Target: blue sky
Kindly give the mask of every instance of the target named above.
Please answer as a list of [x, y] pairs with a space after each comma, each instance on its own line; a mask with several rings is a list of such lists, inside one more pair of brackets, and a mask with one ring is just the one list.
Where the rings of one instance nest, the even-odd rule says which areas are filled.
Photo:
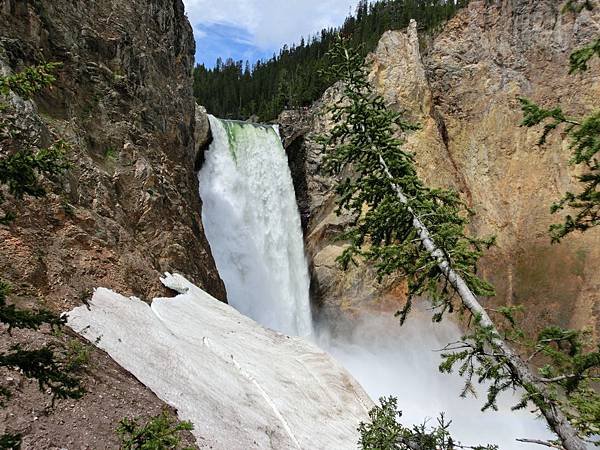
[[217, 57], [255, 61], [260, 58], [268, 58], [284, 45], [299, 41], [300, 37], [318, 32], [323, 28], [340, 25], [348, 14], [353, 11], [358, 0], [183, 0], [186, 6], [186, 11], [194, 30], [197, 45], [196, 62], [203, 63], [210, 67], [214, 66]]

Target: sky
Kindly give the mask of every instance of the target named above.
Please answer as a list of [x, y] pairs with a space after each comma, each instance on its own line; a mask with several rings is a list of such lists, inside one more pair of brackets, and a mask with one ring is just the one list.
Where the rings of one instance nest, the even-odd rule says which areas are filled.
[[299, 42], [301, 36], [318, 33], [321, 29], [341, 25], [348, 14], [353, 12], [358, 0], [184, 0], [187, 14], [193, 27], [197, 45], [196, 62], [213, 67], [217, 58], [240, 60], [248, 60], [252, 63], [258, 59], [269, 58], [285, 44]]

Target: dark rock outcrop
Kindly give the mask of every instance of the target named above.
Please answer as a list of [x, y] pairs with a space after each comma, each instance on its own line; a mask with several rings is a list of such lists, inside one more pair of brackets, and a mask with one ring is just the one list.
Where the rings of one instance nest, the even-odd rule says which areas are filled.
[[[0, 277], [18, 287], [11, 299], [25, 305], [39, 305], [61, 313], [90, 298], [92, 289], [101, 286], [146, 299], [165, 294], [158, 277], [164, 271], [180, 272], [217, 298], [225, 301], [225, 289], [216, 269], [201, 223], [201, 206], [194, 167], [196, 154], [195, 133], [196, 119], [191, 77], [195, 47], [191, 28], [185, 16], [182, 0], [87, 1], [83, 0], [7, 0], [0, 3], [0, 69], [5, 75], [35, 64], [56, 61], [62, 63], [57, 82], [28, 102], [13, 96], [12, 107], [28, 137], [44, 146], [60, 138], [70, 144], [68, 172], [57, 182], [48, 181], [49, 194], [45, 198], [3, 203], [3, 208], [17, 213], [17, 219], [9, 226], [0, 226]], [[11, 373], [1, 373], [11, 379], [14, 396], [7, 408], [0, 408], [0, 434], [6, 430], [24, 433], [24, 448], [118, 448], [118, 439], [115, 430], [121, 418], [158, 414], [165, 404], [101, 352], [93, 350], [85, 379], [87, 393], [81, 401], [58, 401], [53, 411], [49, 411], [49, 397], [37, 391], [37, 385]], [[1, 342], [1, 349], [15, 342], [41, 342], [51, 339], [68, 340], [68, 336], [52, 338], [40, 333], [17, 333]]]
[[313, 117], [310, 110], [301, 110], [297, 111], [284, 111], [279, 118], [279, 123], [283, 144], [286, 152], [294, 186], [296, 198], [300, 213], [303, 232], [306, 234], [310, 218], [311, 209], [310, 205], [307, 169], [307, 143], [304, 141], [314, 125]]
[[48, 302], [59, 298], [63, 309], [76, 305], [82, 293], [99, 285], [118, 289], [147, 299], [161, 292], [158, 274], [165, 271], [180, 271], [217, 298], [225, 299], [224, 288], [216, 270], [202, 227], [197, 182], [193, 169], [196, 150], [194, 142], [195, 110], [191, 79], [195, 44], [181, 1], [151, 0], [126, 2], [44, 1], [9, 1], [3, 3], [0, 28], [0, 57], [3, 67], [16, 70], [43, 61], [57, 61], [63, 64], [56, 86], [35, 98], [32, 107], [52, 135], [66, 140], [72, 147], [69, 157], [72, 165], [62, 183], [47, 199], [32, 201], [18, 207], [19, 219], [9, 227], [0, 229], [1, 273], [12, 280], [21, 279], [35, 292], [44, 294]]
[[207, 114], [204, 107], [196, 105], [195, 112], [195, 154], [194, 171], [200, 171], [204, 162], [205, 157], [204, 155], [209, 146], [212, 142], [213, 138]]

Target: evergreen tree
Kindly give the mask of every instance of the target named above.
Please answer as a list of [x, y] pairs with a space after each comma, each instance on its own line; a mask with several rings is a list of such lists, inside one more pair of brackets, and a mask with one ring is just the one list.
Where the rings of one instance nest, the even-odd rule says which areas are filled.
[[[45, 190], [39, 179], [40, 174], [51, 178], [61, 173], [68, 167], [65, 158], [66, 144], [60, 140], [48, 148], [33, 148], [23, 137], [16, 123], [16, 115], [12, 113], [10, 104], [2, 102], [0, 106], [0, 148], [2, 154], [7, 155], [0, 159], [0, 207], [9, 195], [17, 201], [26, 195], [39, 198], [45, 194]], [[80, 398], [84, 392], [79, 379], [68, 366], [68, 362], [64, 360], [52, 345], [46, 345], [40, 348], [26, 348], [16, 345], [6, 352], [0, 352], [0, 366], [19, 371], [29, 378], [36, 379], [40, 390], [52, 392], [52, 402], [56, 398]], [[6, 333], [10, 333], [13, 328], [38, 330], [43, 326], [49, 326], [53, 329], [61, 328], [66, 322], [65, 318], [45, 310], [23, 310], [8, 302], [11, 289], [8, 283], [0, 280], [0, 322], [6, 327]], [[4, 100], [15, 94], [27, 99], [55, 81], [54, 71], [59, 67], [53, 63], [27, 68], [21, 72], [11, 76], [0, 77], [0, 95]], [[0, 449], [19, 449], [21, 440], [21, 435], [8, 433], [0, 437]], [[14, 220], [15, 214], [6, 211], [0, 218], [0, 223], [7, 224]], [[6, 400], [12, 395], [9, 390], [0, 386], [0, 395]]]
[[382, 0], [372, 3], [365, 0], [359, 0], [355, 16], [348, 17], [339, 29], [323, 29], [318, 35], [306, 40], [302, 39], [298, 45], [284, 46], [278, 54], [266, 61], [257, 61], [251, 69], [243, 67], [242, 61], [218, 59], [214, 68], [210, 69], [201, 64], [196, 67], [194, 73], [194, 93], [198, 102], [206, 107], [209, 113], [223, 118], [246, 119], [256, 114], [262, 122], [273, 120], [286, 108], [297, 108], [309, 106], [336, 80], [315, 76], [328, 66], [326, 55], [339, 33], [349, 39], [353, 46], [360, 47], [362, 57], [375, 48], [383, 32], [392, 29], [404, 29], [412, 18], [416, 18], [423, 31], [432, 32], [452, 16], [466, 2], [419, 0]]
[[193, 450], [190, 448], [182, 448], [180, 433], [184, 431], [189, 431], [193, 430], [193, 425], [189, 421], [177, 422], [177, 420], [171, 417], [167, 411], [163, 411], [160, 415], [153, 417], [143, 426], [139, 424], [137, 419], [124, 418], [120, 423], [116, 431], [121, 438], [121, 450]]
[[[533, 402], [567, 450], [582, 450], [587, 448], [583, 438], [598, 433], [600, 398], [589, 385], [599, 379], [600, 351], [586, 351], [585, 334], [550, 326], [535, 338], [527, 338], [517, 324], [514, 307], [487, 312], [476, 297], [494, 295], [493, 287], [477, 276], [477, 262], [484, 249], [493, 244], [493, 239], [479, 239], [464, 233], [470, 213], [454, 191], [428, 188], [419, 178], [414, 167], [414, 156], [403, 149], [402, 142], [395, 137], [398, 132], [410, 132], [416, 126], [404, 122], [398, 114], [388, 110], [382, 97], [374, 93], [367, 80], [367, 75], [360, 52], [353, 52], [340, 42], [330, 52], [332, 75], [342, 80], [342, 99], [329, 108], [335, 125], [328, 135], [319, 138], [326, 152], [325, 169], [342, 179], [337, 188], [339, 211], [346, 210], [353, 215], [353, 226], [343, 236], [350, 244], [339, 259], [343, 267], [357, 262], [359, 256], [374, 264], [380, 278], [399, 271], [409, 282], [409, 298], [406, 306], [398, 315], [402, 324], [409, 316], [413, 296], [427, 296], [435, 309], [434, 321], [441, 321], [445, 314], [458, 311], [470, 314], [469, 329], [459, 342], [448, 344], [442, 355], [441, 372], [451, 372], [455, 367], [466, 380], [463, 396], [474, 391], [473, 382], [488, 383], [488, 397], [483, 409], [495, 408], [498, 395], [505, 390], [520, 389], [525, 393], [516, 408], [524, 408], [529, 401]], [[550, 362], [536, 374], [529, 366], [530, 359], [542, 353]], [[533, 352], [525, 361], [508, 345], [515, 341]], [[501, 331], [489, 316], [493, 313], [506, 322], [505, 331]]]
[[358, 429], [361, 436], [358, 444], [362, 449], [369, 450], [454, 450], [461, 449], [484, 450], [498, 450], [497, 446], [492, 445], [464, 446], [453, 439], [449, 430], [451, 423], [447, 421], [443, 414], [438, 418], [436, 427], [428, 427], [426, 423], [408, 428], [400, 424], [399, 420], [402, 414], [397, 408], [397, 398], [380, 398], [381, 406], [377, 406], [369, 412], [370, 423], [361, 423]]

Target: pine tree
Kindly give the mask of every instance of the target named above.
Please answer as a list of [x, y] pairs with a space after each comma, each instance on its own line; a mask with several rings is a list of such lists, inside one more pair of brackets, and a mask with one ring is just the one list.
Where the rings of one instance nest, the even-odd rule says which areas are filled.
[[164, 410], [161, 414], [153, 417], [144, 425], [139, 425], [139, 420], [135, 419], [124, 418], [118, 425], [117, 432], [120, 437], [122, 450], [174, 450], [178, 449], [185, 450], [193, 450], [190, 448], [182, 448], [180, 433], [184, 431], [189, 431], [193, 430], [193, 425], [188, 421], [179, 422]]
[[397, 398], [380, 398], [380, 405], [369, 411], [370, 423], [361, 423], [358, 429], [361, 437], [358, 443], [361, 448], [367, 450], [455, 450], [465, 448], [476, 450], [498, 450], [498, 446], [492, 445], [463, 446], [453, 439], [449, 430], [451, 424], [442, 413], [437, 420], [437, 425], [429, 428], [426, 423], [408, 428], [400, 424], [399, 420], [402, 414], [397, 408]]
[[358, 4], [355, 16], [348, 17], [339, 29], [324, 29], [316, 36], [307, 40], [302, 39], [299, 45], [284, 46], [276, 55], [266, 61], [257, 61], [250, 72], [242, 69], [242, 62], [218, 59], [214, 68], [198, 65], [194, 72], [194, 94], [198, 102], [206, 107], [209, 113], [225, 118], [246, 119], [256, 114], [262, 122], [276, 119], [284, 108], [296, 108], [309, 105], [320, 97], [327, 88], [337, 80], [314, 76], [328, 66], [326, 53], [334, 42], [338, 33], [348, 38], [354, 46], [362, 45], [360, 55], [364, 56], [375, 48], [383, 32], [389, 29], [404, 29], [412, 18], [418, 19], [424, 31], [432, 32], [442, 23], [452, 17], [457, 10], [465, 4], [426, 0], [385, 0], [372, 3], [362, 0]]
[[[68, 146], [60, 140], [48, 148], [34, 148], [29, 146], [27, 140], [22, 139], [9, 103], [0, 102], [0, 148], [5, 156], [0, 161], [0, 207], [9, 196], [18, 201], [25, 196], [40, 197], [46, 194], [39, 176], [51, 177], [61, 174], [67, 167], [65, 156]], [[80, 398], [84, 392], [79, 379], [69, 368], [67, 362], [61, 358], [52, 345], [31, 349], [16, 345], [6, 352], [0, 352], [0, 366], [21, 372], [25, 376], [36, 380], [41, 391], [51, 391], [53, 401], [57, 398]], [[44, 326], [48, 326], [56, 330], [65, 325], [66, 319], [46, 310], [23, 310], [8, 302], [11, 291], [10, 285], [0, 279], [0, 321], [6, 328], [6, 334], [15, 328], [37, 330]], [[60, 65], [51, 63], [34, 67], [30, 67], [15, 75], [0, 77], [0, 96], [5, 100], [14, 94], [27, 99], [39, 91], [51, 85], [55, 80], [54, 72]], [[21, 440], [21, 435], [8, 433], [0, 437], [0, 449], [19, 449]], [[0, 224], [7, 224], [16, 218], [12, 212], [5, 212], [0, 219]], [[7, 400], [12, 395], [8, 389], [0, 386], [0, 396]]]
[[[493, 287], [477, 276], [477, 263], [484, 250], [493, 244], [493, 239], [480, 239], [465, 234], [470, 213], [455, 191], [427, 187], [417, 176], [413, 155], [404, 150], [396, 134], [409, 132], [417, 127], [403, 121], [400, 115], [387, 109], [382, 97], [374, 93], [367, 80], [367, 73], [360, 53], [349, 50], [342, 41], [337, 43], [330, 52], [330, 69], [342, 82], [342, 99], [329, 108], [335, 127], [319, 140], [325, 149], [325, 170], [342, 179], [337, 188], [339, 211], [348, 211], [353, 217], [353, 226], [342, 237], [350, 243], [339, 259], [343, 267], [358, 263], [359, 256], [372, 263], [380, 277], [399, 272], [409, 281], [409, 298], [405, 308], [397, 313], [402, 324], [408, 318], [414, 296], [428, 296], [435, 310], [434, 321], [441, 321], [445, 314], [460, 311], [471, 315], [469, 329], [458, 343], [449, 343], [442, 355], [441, 372], [451, 372], [455, 367], [466, 380], [463, 396], [474, 391], [473, 382], [488, 383], [488, 397], [483, 409], [495, 408], [498, 395], [505, 390], [520, 389], [525, 393], [516, 408], [524, 408], [529, 401], [533, 402], [567, 450], [582, 450], [586, 448], [583, 438], [598, 432], [598, 408], [600, 400], [588, 383], [599, 380], [600, 352], [586, 352], [582, 333], [550, 326], [535, 339], [527, 339], [515, 320], [516, 308], [504, 308], [487, 312], [476, 296], [493, 296]], [[515, 340], [532, 350], [532, 357], [545, 354], [551, 362], [537, 374], [507, 343]], [[492, 312], [507, 323], [507, 331], [501, 331], [490, 316]]]

